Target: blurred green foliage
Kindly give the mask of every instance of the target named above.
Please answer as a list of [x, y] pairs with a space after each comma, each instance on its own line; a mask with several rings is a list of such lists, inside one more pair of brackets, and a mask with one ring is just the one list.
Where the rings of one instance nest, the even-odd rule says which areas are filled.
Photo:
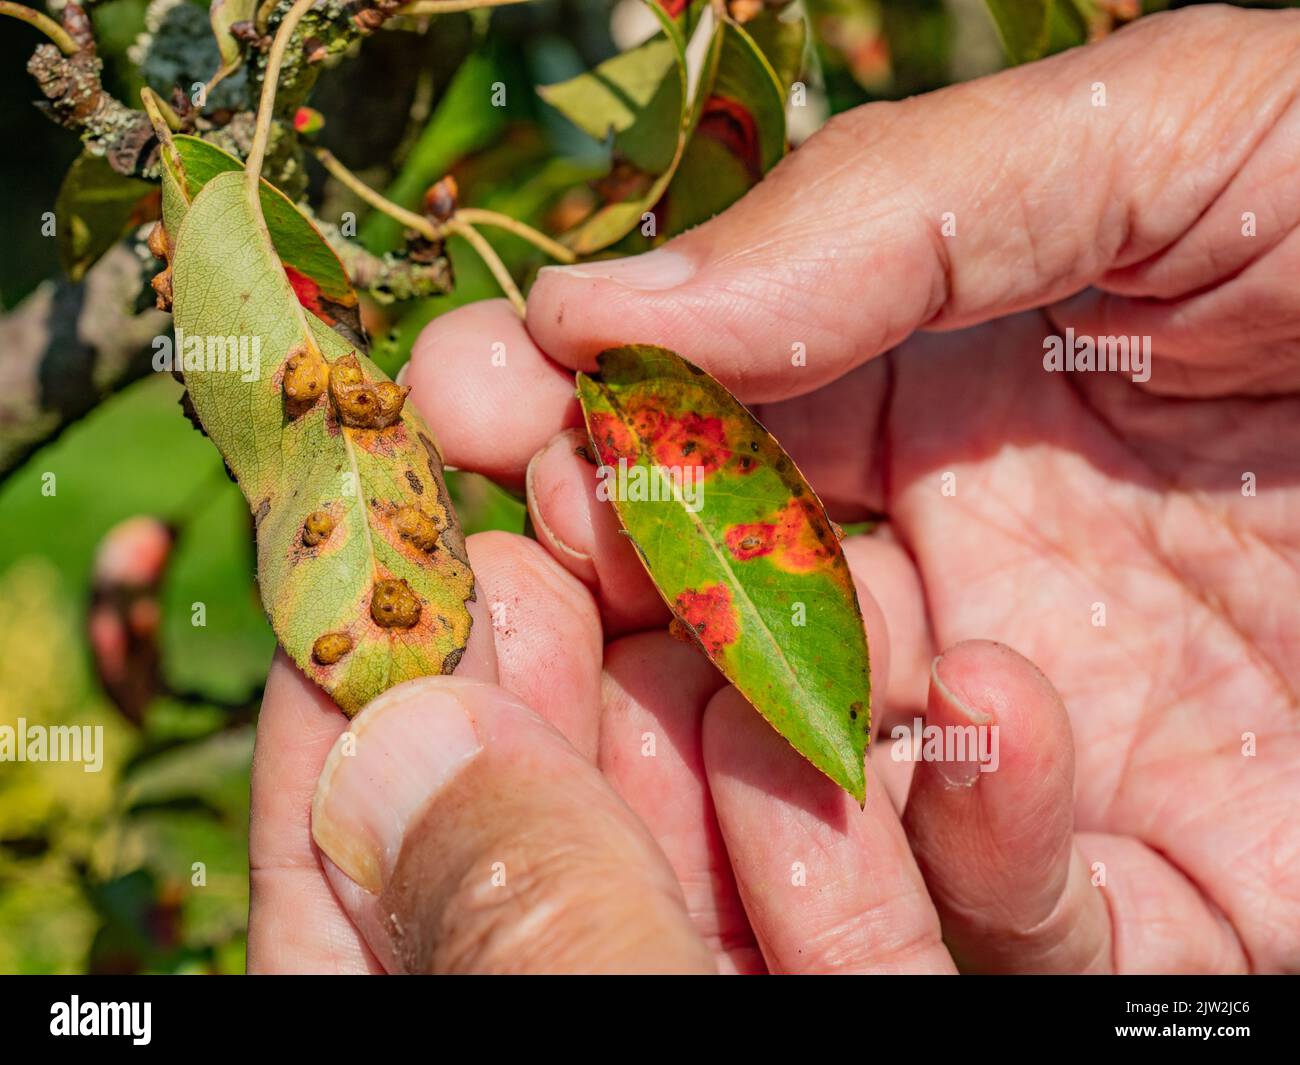
[[[217, 453], [178, 411], [179, 385], [158, 374], [132, 385], [34, 455], [0, 487], [0, 725], [102, 725], [105, 756], [100, 773], [75, 764], [0, 762], [0, 972], [238, 972], [243, 967], [247, 893], [248, 777], [257, 707], [274, 642], [256, 597], [250, 518]], [[311, 102], [327, 117], [320, 142], [398, 201], [414, 207], [429, 184], [449, 171], [458, 178], [462, 202], [492, 208], [552, 230], [573, 188], [605, 171], [609, 153], [541, 102], [533, 89], [580, 74], [616, 52], [614, 29], [637, 13], [603, 0], [541, 0], [535, 4], [439, 19], [428, 35], [382, 32], [322, 77]], [[978, 0], [805, 0], [817, 40], [805, 56], [810, 118], [791, 121], [791, 136], [803, 138], [829, 114], [874, 99], [896, 98], [996, 69], [1004, 61], [992, 21]], [[93, 559], [104, 534], [124, 518], [157, 515], [177, 536], [159, 595], [161, 667], [166, 689], [134, 722], [117, 710], [97, 680], [86, 632]], [[80, 151], [76, 138], [19, 103], [37, 95], [24, 66], [38, 35], [9, 21], [0, 33], [0, 89], [5, 99], [0, 207], [8, 251], [0, 260], [0, 303], [9, 308], [58, 270], [57, 241], [41, 235], [41, 213], [52, 209], [64, 174]], [[458, 284], [450, 295], [374, 311], [375, 361], [395, 374], [423, 325], [456, 306], [500, 294], [485, 267], [459, 240], [449, 244]], [[146, 0], [98, 0], [91, 8], [110, 90], [135, 101], [141, 80], [126, 52], [145, 25]], [[524, 528], [520, 501], [469, 473], [450, 478], [465, 531]], [[325, 220], [356, 212], [363, 241], [375, 251], [392, 248], [401, 234], [314, 169], [310, 197]], [[491, 235], [503, 258], [525, 283], [546, 260], [518, 237]], [[507, 106], [492, 107], [486, 86], [507, 86]]]

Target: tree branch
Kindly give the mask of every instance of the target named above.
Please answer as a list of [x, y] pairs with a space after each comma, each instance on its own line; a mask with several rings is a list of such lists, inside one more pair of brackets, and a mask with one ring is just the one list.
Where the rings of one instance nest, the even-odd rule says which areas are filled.
[[142, 287], [141, 262], [125, 244], [119, 244], [90, 269], [81, 285], [61, 280], [45, 283], [0, 321], [0, 448], [0, 479], [12, 472], [30, 454], [113, 393], [150, 371], [151, 340], [170, 331], [170, 316], [152, 309], [136, 314], [134, 305]]

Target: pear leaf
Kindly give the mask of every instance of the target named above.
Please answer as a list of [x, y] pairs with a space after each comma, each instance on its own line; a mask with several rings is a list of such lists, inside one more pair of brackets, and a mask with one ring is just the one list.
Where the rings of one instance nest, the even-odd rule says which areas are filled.
[[777, 442], [719, 382], [677, 355], [659, 347], [632, 345], [602, 352], [597, 375], [578, 374], [578, 391], [591, 441], [600, 462], [598, 494], [612, 502], [620, 521], [681, 630], [692, 636], [708, 657], [784, 738], [829, 778], [862, 802], [865, 794], [864, 754], [870, 738], [870, 677], [867, 642], [856, 592], [835, 528], [810, 486]]
[[419, 416], [405, 404], [406, 390], [392, 382], [319, 318], [304, 314], [241, 171], [218, 173], [187, 203], [170, 165], [164, 167], [164, 220], [170, 240], [176, 355], [194, 411], [229, 466], [255, 517], [260, 594], [273, 629], [286, 653], [350, 715], [387, 688], [409, 678], [454, 671], [468, 639], [474, 583], [435, 444]]

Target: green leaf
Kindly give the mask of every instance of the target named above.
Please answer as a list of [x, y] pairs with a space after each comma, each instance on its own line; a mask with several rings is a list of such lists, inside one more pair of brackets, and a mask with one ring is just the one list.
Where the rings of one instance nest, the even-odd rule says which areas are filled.
[[1087, 39], [1087, 26], [1077, 7], [1068, 0], [985, 0], [996, 25], [1009, 59], [1014, 64], [1029, 62], [1082, 43]]
[[578, 375], [578, 390], [591, 440], [602, 464], [601, 498], [609, 498], [663, 598], [715, 664], [782, 736], [831, 779], [862, 802], [865, 793], [864, 756], [870, 733], [870, 681], [866, 638], [853, 583], [834, 528], [819, 500], [781, 447], [733, 396], [709, 375], [666, 349], [629, 345], [603, 352], [598, 376]]
[[[259, 585], [264, 606], [280, 643], [302, 669], [351, 714], [383, 690], [412, 677], [452, 671], [462, 654], [472, 624], [465, 604], [475, 594], [463, 540], [453, 514], [437, 449], [419, 416], [402, 403], [405, 393], [317, 318], [304, 316], [258, 217], [242, 172], [212, 177], [179, 220], [165, 213], [173, 250], [173, 310], [187, 386], [195, 411], [234, 474], [254, 515], [257, 532]], [[193, 363], [196, 342], [205, 350], [222, 338], [234, 338], [249, 356], [236, 371]], [[327, 361], [331, 390], [317, 392], [319, 360]], [[164, 199], [164, 212], [183, 210], [174, 191]], [[299, 399], [285, 394], [287, 374]], [[251, 375], [243, 370], [254, 359], [260, 360]], [[363, 411], [357, 392], [369, 399]], [[375, 410], [391, 415], [375, 421]]]
[[122, 237], [157, 214], [157, 189], [150, 182], [116, 173], [103, 157], [83, 152], [73, 163], [64, 179], [55, 204], [55, 211], [61, 264], [71, 280], [80, 281], [88, 269]]
[[679, 52], [674, 41], [662, 31], [640, 46], [615, 56], [590, 71], [562, 83], [537, 88], [543, 99], [598, 142], [612, 137], [615, 149], [632, 164], [647, 172], [661, 172], [671, 165], [675, 153], [684, 103], [678, 71]]
[[688, 88], [685, 42], [682, 27], [653, 0], [646, 1], [662, 27], [659, 34], [638, 48], [608, 60], [594, 70], [563, 83], [538, 89], [545, 99], [591, 135], [601, 140], [613, 133], [616, 172], [611, 177], [611, 200], [561, 239], [579, 255], [590, 254], [618, 241], [629, 233], [666, 190], [684, 151], [693, 117], [687, 110]]
[[[260, 186], [262, 209], [275, 251], [282, 262], [300, 303], [328, 325], [343, 323], [345, 336], [355, 339], [361, 336], [358, 298], [342, 263], [311, 220], [278, 189], [263, 179]], [[186, 200], [192, 202], [206, 184], [219, 173], [242, 172], [243, 164], [236, 157], [209, 143], [187, 135], [171, 137], [180, 163], [179, 177], [183, 185]]]
[[802, 65], [805, 36], [804, 19], [781, 20], [774, 11], [765, 10], [744, 25], [720, 24], [716, 60], [708, 69], [712, 76], [700, 89], [693, 132], [677, 171], [657, 211], [661, 218], [659, 237], [665, 239], [704, 221], [733, 204], [784, 156], [787, 146], [785, 107], [791, 86]]
[[190, 799], [201, 800], [215, 810], [234, 819], [246, 819], [248, 811], [248, 776], [253, 752], [254, 730], [251, 725], [237, 730], [221, 732], [204, 739], [165, 750], [133, 766], [126, 776], [119, 801], [123, 810]]
[[257, 0], [212, 0], [209, 16], [223, 64], [217, 76], [223, 78], [236, 70], [242, 59], [242, 46], [229, 30], [235, 23], [254, 19], [258, 5]]

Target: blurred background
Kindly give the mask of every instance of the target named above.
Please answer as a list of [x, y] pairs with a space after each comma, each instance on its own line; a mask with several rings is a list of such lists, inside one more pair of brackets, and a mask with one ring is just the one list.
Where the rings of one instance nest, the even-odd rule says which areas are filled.
[[[148, 370], [149, 341], [169, 320], [148, 312], [139, 320], [97, 314], [111, 285], [138, 287], [143, 263], [129, 258], [74, 285], [65, 274], [69, 250], [42, 230], [81, 144], [29, 105], [39, 95], [25, 67], [40, 35], [20, 22], [0, 18], [1, 229], [7, 246], [0, 260], [0, 426], [18, 419], [10, 347], [39, 333], [56, 373], [93, 378], [94, 401], [72, 394], [40, 431], [0, 442], [0, 724], [103, 726], [103, 766], [0, 761], [0, 973], [143, 972], [233, 973], [243, 971], [247, 897], [248, 776], [259, 697], [275, 643], [256, 596], [250, 515], [216, 452], [180, 413], [180, 385]], [[458, 180], [462, 202], [503, 211], [550, 232], [563, 232], [592, 209], [591, 183], [609, 171], [609, 152], [539, 100], [534, 87], [568, 79], [649, 36], [656, 26], [638, 0], [542, 0], [488, 12], [437, 16], [420, 32], [381, 31], [326, 70], [309, 102], [327, 118], [317, 139], [372, 185], [407, 203], [448, 172]], [[789, 112], [788, 138], [802, 141], [830, 114], [870, 100], [903, 97], [990, 72], [1007, 61], [984, 0], [804, 0], [815, 34], [802, 59], [807, 106]], [[207, 4], [201, 0], [100, 0], [88, 4], [111, 92], [133, 102], [146, 81], [163, 94], [212, 73], [183, 48], [164, 47], [153, 37], [163, 23], [207, 34]], [[424, 323], [458, 305], [500, 294], [482, 263], [453, 237], [448, 249], [458, 280], [453, 294], [365, 308], [376, 362], [395, 374]], [[449, 477], [465, 531], [524, 529], [519, 500], [471, 474]], [[360, 239], [373, 252], [395, 247], [402, 235], [314, 168], [308, 197], [322, 219], [357, 212]], [[492, 237], [504, 260], [523, 283], [545, 261], [522, 240]], [[507, 107], [492, 107], [486, 85], [507, 84]]]

